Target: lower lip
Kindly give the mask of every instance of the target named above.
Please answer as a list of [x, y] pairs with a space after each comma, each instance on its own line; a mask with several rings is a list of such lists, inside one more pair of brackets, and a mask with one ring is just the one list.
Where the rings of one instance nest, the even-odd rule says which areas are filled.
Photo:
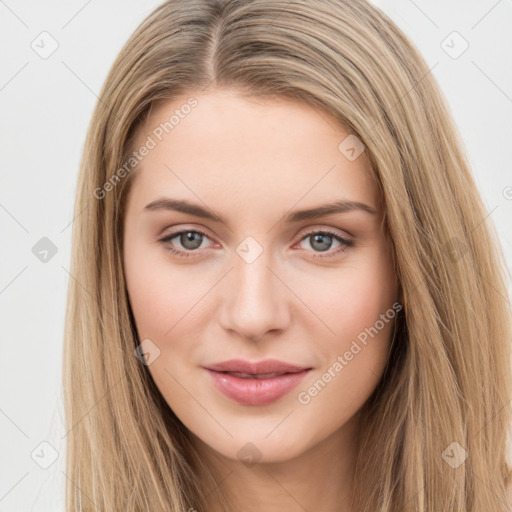
[[247, 378], [243, 378], [207, 369], [213, 380], [214, 384], [223, 394], [241, 404], [248, 405], [265, 405], [274, 402], [286, 394], [299, 384], [310, 370], [308, 369], [295, 373], [287, 373], [280, 376], [265, 379]]

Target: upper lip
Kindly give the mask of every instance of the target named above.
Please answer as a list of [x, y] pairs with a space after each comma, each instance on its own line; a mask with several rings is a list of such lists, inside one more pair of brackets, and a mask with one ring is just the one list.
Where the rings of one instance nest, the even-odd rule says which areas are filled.
[[237, 372], [256, 375], [270, 373], [295, 373], [311, 368], [296, 365], [274, 359], [269, 359], [257, 362], [253, 362], [237, 359], [233, 359], [227, 361], [216, 363], [204, 367], [207, 369], [220, 372]]

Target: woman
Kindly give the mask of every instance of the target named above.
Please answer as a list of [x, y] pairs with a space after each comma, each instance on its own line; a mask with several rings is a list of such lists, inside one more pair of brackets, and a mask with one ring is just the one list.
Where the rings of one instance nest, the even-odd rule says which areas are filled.
[[474, 183], [462, 145], [435, 80], [416, 49], [388, 17], [365, 1], [170, 0], [157, 8], [131, 36], [112, 67], [95, 110], [84, 149], [77, 191], [64, 363], [67, 422], [67, 509], [193, 511], [268, 510], [468, 512], [506, 510], [511, 467], [506, 457], [511, 382], [509, 344], [511, 333], [501, 253]]

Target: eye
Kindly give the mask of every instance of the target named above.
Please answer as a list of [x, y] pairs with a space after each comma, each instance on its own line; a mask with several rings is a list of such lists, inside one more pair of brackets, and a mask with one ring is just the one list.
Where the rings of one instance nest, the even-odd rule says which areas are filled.
[[[342, 237], [334, 232], [327, 230], [319, 230], [315, 231], [311, 231], [301, 238], [300, 244], [306, 240], [309, 240], [309, 244], [314, 252], [326, 253], [328, 254], [314, 254], [312, 258], [329, 258], [346, 252], [355, 245], [354, 241]], [[334, 240], [339, 244], [335, 250], [331, 251], [330, 250]]]
[[[182, 257], [186, 257], [195, 256], [194, 252], [198, 249], [200, 249], [204, 239], [209, 237], [201, 231], [189, 229], [182, 230], [172, 233], [159, 240], [167, 250], [176, 255]], [[183, 249], [177, 249], [171, 245], [171, 241], [175, 239], [180, 243]]]
[[[317, 230], [306, 233], [300, 240], [299, 245], [306, 240], [309, 240], [309, 244], [315, 254], [312, 255], [313, 258], [329, 258], [346, 252], [355, 245], [354, 241], [345, 238], [329, 230]], [[186, 258], [197, 256], [193, 253], [200, 253], [199, 249], [204, 248], [203, 243], [205, 239], [209, 239], [208, 235], [200, 230], [190, 229], [185, 229], [170, 234], [159, 240], [164, 246], [166, 250], [177, 256]], [[339, 246], [334, 250], [330, 250], [334, 240]], [[176, 238], [181, 248], [174, 246], [176, 242], [170, 243]], [[325, 255], [320, 253], [326, 253]]]

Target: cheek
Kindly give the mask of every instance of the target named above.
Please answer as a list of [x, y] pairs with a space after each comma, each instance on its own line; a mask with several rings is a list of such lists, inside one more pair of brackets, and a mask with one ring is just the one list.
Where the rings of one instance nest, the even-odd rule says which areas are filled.
[[187, 321], [186, 313], [205, 291], [197, 288], [197, 281], [186, 271], [184, 266], [170, 264], [164, 249], [157, 248], [147, 245], [141, 248], [131, 246], [128, 238], [127, 242], [124, 262], [128, 293], [138, 332], [140, 338], [151, 337], [161, 339], [170, 334], [176, 324]]
[[131, 246], [127, 243], [124, 263], [128, 293], [140, 343], [147, 338], [159, 349], [158, 355], [147, 368], [169, 404], [180, 409], [180, 405], [189, 403], [190, 398], [179, 384], [171, 377], [178, 374], [180, 382], [187, 379], [187, 375], [192, 368], [199, 337], [194, 335], [197, 328], [197, 315], [201, 308], [200, 298], [205, 295], [207, 289], [203, 290], [184, 267], [177, 265], [172, 265], [167, 261], [165, 252], [148, 246], [144, 250]]
[[380, 264], [375, 263], [376, 256], [360, 262], [351, 268], [344, 268], [325, 290], [322, 294], [317, 295], [317, 302], [311, 306], [321, 312], [321, 318], [333, 331], [334, 335], [325, 330], [326, 334], [315, 339], [322, 363], [310, 380], [299, 388], [297, 398], [302, 415], [319, 428], [315, 435], [319, 438], [328, 435], [350, 419], [364, 404], [377, 386], [389, 357], [390, 343], [396, 312], [393, 307], [396, 292], [391, 262], [379, 260]]
[[[326, 371], [325, 382], [329, 382], [322, 393], [323, 398], [315, 401], [318, 406], [331, 400], [338, 400], [342, 395], [344, 404], [353, 403], [360, 406], [371, 393], [381, 376], [389, 356], [390, 342], [396, 312], [393, 307], [397, 292], [392, 260], [383, 249], [383, 243], [369, 250], [360, 253], [360, 257], [352, 259], [350, 264], [335, 269], [328, 278], [322, 279], [322, 293], [308, 294], [309, 306], [330, 329], [322, 328], [323, 336], [315, 336], [315, 343], [322, 362], [318, 377]], [[318, 279], [313, 278], [306, 288], [311, 289], [315, 281], [318, 290]], [[316, 387], [323, 390], [322, 382]]]
[[391, 255], [383, 249], [384, 243], [379, 243], [356, 254], [338, 267], [330, 269], [320, 268], [315, 272], [310, 273], [307, 278], [302, 281], [299, 293], [311, 310], [318, 314], [318, 318], [325, 324], [322, 329], [326, 350], [334, 341], [335, 348], [342, 348], [346, 342], [374, 324], [395, 302], [397, 290]]

